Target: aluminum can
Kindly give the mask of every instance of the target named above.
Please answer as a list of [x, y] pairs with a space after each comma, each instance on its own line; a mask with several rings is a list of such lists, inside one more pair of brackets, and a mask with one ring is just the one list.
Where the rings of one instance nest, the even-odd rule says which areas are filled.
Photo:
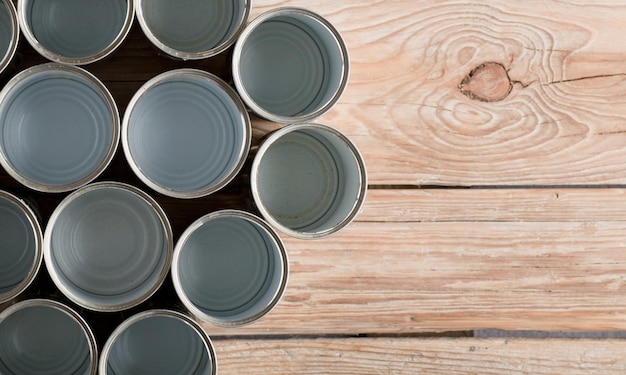
[[20, 374], [24, 375], [45, 373], [53, 375], [72, 374], [80, 374], [93, 375], [97, 374], [98, 352], [95, 338], [90, 328], [84, 319], [76, 312], [69, 307], [56, 301], [44, 299], [32, 299], [17, 303], [0, 312], [0, 374]]
[[54, 283], [62, 293], [76, 304], [94, 311], [120, 311], [138, 305], [153, 295], [162, 284], [169, 270], [173, 248], [172, 231], [165, 213], [154, 199], [139, 189], [129, 185], [115, 182], [100, 182], [83, 187], [66, 197], [53, 212], [44, 234], [44, 258], [47, 269]]
[[38, 273], [43, 257], [42, 246], [43, 238], [41, 229], [36, 215], [26, 203], [17, 197], [5, 191], [0, 191], [0, 305], [20, 295], [32, 282]]
[[337, 232], [349, 224], [356, 216], [364, 203], [367, 187], [367, 175], [364, 161], [356, 146], [344, 135], [334, 128], [319, 124], [292, 124], [284, 127], [270, 134], [264, 139], [254, 157], [250, 178], [254, 203], [261, 214], [273, 227], [291, 236], [302, 239], [313, 239], [325, 237]]
[[120, 137], [119, 113], [114, 99], [106, 87], [94, 76], [82, 68], [58, 63], [48, 63], [29, 68], [14, 76], [0, 92], [0, 163], [8, 173], [20, 183], [34, 190], [53, 193], [70, 191], [91, 182], [103, 172], [113, 159]]
[[172, 267], [172, 278], [177, 294], [187, 309], [195, 316], [202, 320], [218, 326], [227, 327], [237, 327], [254, 322], [266, 315], [276, 306], [283, 294], [287, 284], [289, 270], [287, 254], [284, 245], [275, 231], [261, 219], [249, 213], [236, 210], [223, 210], [211, 213], [202, 217], [188, 227], [177, 242]]
[[4, 72], [11, 62], [16, 52], [19, 41], [20, 29], [16, 10], [12, 0], [3, 0], [0, 6], [0, 73]]
[[207, 58], [223, 52], [235, 42], [245, 25], [249, 14], [251, 5], [249, 0], [184, 0], [180, 1], [162, 0], [135, 0], [135, 5], [138, 22], [147, 38], [160, 50], [175, 58], [183, 60], [194, 60]]
[[132, 98], [124, 115], [122, 127], [122, 145], [127, 160], [135, 174], [152, 189], [162, 194], [177, 198], [195, 198], [208, 195], [227, 185], [238, 173], [246, 161], [251, 141], [251, 124], [244, 105], [233, 89], [215, 75], [197, 69], [179, 69], [166, 72], [155, 77], [143, 85]]
[[131, 28], [135, 14], [133, 0], [19, 0], [18, 5], [18, 17], [23, 34], [30, 45], [40, 54], [50, 60], [61, 63], [76, 65], [88, 64], [100, 60], [109, 55], [121, 45]]
[[349, 58], [346, 44], [335, 27], [321, 16], [308, 10], [297, 8], [277, 8], [263, 14], [254, 20], [246, 27], [235, 45], [232, 62], [233, 80], [238, 91], [248, 107], [258, 115], [271, 121], [288, 124], [309, 122], [327, 112], [339, 99], [347, 85], [349, 73]]
[[148, 310], [132, 316], [117, 327], [104, 345], [100, 359], [99, 370], [99, 375], [136, 374], [154, 374], [159, 373], [176, 374], [215, 375], [217, 371], [217, 363], [214, 347], [209, 337], [197, 323], [185, 315], [171, 310]]

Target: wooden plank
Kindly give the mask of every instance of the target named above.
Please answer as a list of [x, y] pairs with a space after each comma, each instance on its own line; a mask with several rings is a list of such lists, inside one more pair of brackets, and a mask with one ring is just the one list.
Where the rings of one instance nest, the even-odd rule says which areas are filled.
[[[626, 5], [551, 1], [510, 2], [505, 0], [485, 2], [348, 0], [341, 3], [329, 0], [258, 0], [253, 3], [252, 19], [263, 12], [278, 6], [302, 6], [321, 13], [337, 26], [344, 36], [351, 54], [352, 67], [349, 87], [337, 106], [318, 121], [335, 126], [352, 138], [364, 153], [373, 185], [547, 185], [625, 184], [626, 173], [621, 166], [624, 155], [626, 104], [626, 72], [621, 71], [626, 42], [620, 33], [621, 22], [626, 16]], [[187, 67], [211, 71], [230, 82], [230, 52], [206, 60], [183, 62], [163, 56], [150, 44], [135, 23], [127, 41], [106, 60], [85, 66], [110, 88], [122, 112], [133, 94], [143, 82], [166, 70]], [[45, 61], [26, 42], [22, 41], [10, 74]], [[254, 119], [255, 139], [282, 125]], [[492, 98], [479, 90], [505, 89], [506, 97], [498, 101], [484, 102], [476, 98]]]
[[622, 189], [448, 189], [404, 190], [398, 189], [382, 190], [370, 189], [365, 204], [357, 220], [369, 222], [456, 222], [479, 221], [534, 222], [574, 222], [619, 221], [626, 220], [626, 191]]
[[[372, 184], [461, 185], [546, 185], [621, 184], [626, 183], [626, 170], [622, 167], [626, 154], [626, 72], [623, 67], [626, 42], [622, 35], [626, 4], [618, 2], [509, 1], [503, 0], [485, 2], [376, 0], [348, 0], [338, 3], [332, 0], [258, 0], [253, 3], [253, 17], [276, 6], [301, 6], [317, 11], [328, 18], [342, 33], [349, 47], [352, 65], [349, 87], [337, 106], [318, 121], [340, 128], [357, 143], [365, 157]], [[472, 78], [462, 86], [475, 95], [464, 95], [460, 86], [473, 71]], [[499, 100], [501, 87], [510, 88], [510, 92]], [[255, 122], [257, 128], [273, 128], [269, 123]], [[475, 69], [491, 62], [487, 69]]]
[[215, 340], [219, 371], [228, 374], [323, 374], [362, 375], [373, 374], [476, 375], [504, 375], [508, 374], [545, 375], [551, 374], [558, 375], [619, 375], [626, 373], [626, 340], [563, 340], [503, 339], [434, 339], [380, 338], [324, 339], [263, 340]]
[[428, 223], [358, 222], [329, 239], [317, 241], [301, 241], [285, 238], [290, 258], [291, 271], [289, 284], [283, 300], [271, 314], [255, 324], [235, 330], [221, 330], [206, 324], [206, 329], [212, 334], [341, 334], [402, 333], [483, 329], [569, 331], [626, 330], [626, 222], [472, 222]]

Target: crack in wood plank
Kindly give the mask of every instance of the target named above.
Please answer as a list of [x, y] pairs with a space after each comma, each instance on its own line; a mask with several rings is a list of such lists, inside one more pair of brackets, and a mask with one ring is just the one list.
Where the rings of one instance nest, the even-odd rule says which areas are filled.
[[617, 73], [613, 74], [605, 74], [589, 76], [574, 78], [570, 79], [566, 79], [555, 81], [544, 83], [542, 83], [542, 86], [546, 86], [551, 85], [563, 83], [574, 82], [580, 81], [587, 80], [602, 78], [622, 77], [626, 76], [626, 73]]

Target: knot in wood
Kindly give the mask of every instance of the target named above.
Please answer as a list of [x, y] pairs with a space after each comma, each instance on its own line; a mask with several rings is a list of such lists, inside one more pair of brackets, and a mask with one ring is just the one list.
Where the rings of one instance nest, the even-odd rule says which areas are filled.
[[511, 91], [513, 86], [507, 71], [502, 64], [494, 62], [488, 62], [480, 65], [473, 69], [462, 81], [459, 85], [460, 92], [471, 99], [486, 102], [493, 102], [505, 99]]

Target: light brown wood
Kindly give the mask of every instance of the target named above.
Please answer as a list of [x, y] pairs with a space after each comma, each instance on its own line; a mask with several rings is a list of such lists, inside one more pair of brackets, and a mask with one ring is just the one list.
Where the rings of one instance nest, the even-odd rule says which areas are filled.
[[[504, 0], [484, 2], [376, 0], [349, 0], [338, 3], [333, 0], [256, 0], [251, 18], [276, 6], [299, 6], [311, 9], [327, 17], [342, 33], [349, 47], [352, 65], [350, 84], [337, 106], [319, 121], [339, 128], [355, 141], [365, 156], [372, 184], [455, 185], [544, 185], [626, 184], [626, 147], [626, 72], [623, 61], [626, 51], [626, 40], [622, 36], [623, 21], [626, 17], [626, 4], [619, 2], [510, 1]], [[486, 63], [500, 63], [506, 70], [512, 86], [511, 92], [501, 100], [488, 103], [463, 95], [458, 87], [471, 71]], [[255, 129], [272, 128], [269, 123], [255, 122]]]
[[305, 374], [378, 375], [383, 374], [406, 375], [513, 375], [620, 375], [626, 373], [626, 340], [584, 340], [458, 339], [398, 339], [379, 338], [258, 340], [215, 340], [219, 371], [225, 374]]
[[566, 330], [595, 330], [626, 329], [623, 319], [626, 315], [622, 294], [625, 289], [626, 255], [623, 251], [626, 235], [626, 202], [623, 189], [461, 189], [397, 190], [370, 190], [363, 212], [352, 226], [330, 239], [308, 242], [285, 238], [292, 264], [291, 280], [284, 299], [277, 309], [260, 322], [235, 332], [217, 330], [207, 325], [209, 332], [222, 334], [347, 333], [395, 333], [467, 330], [480, 328]]
[[290, 281], [283, 300], [276, 309], [258, 323], [235, 330], [220, 330], [205, 324], [210, 334], [331, 334], [400, 333], [469, 330], [487, 328], [514, 330], [626, 330], [626, 251], [626, 222], [597, 221], [593, 222], [436, 222], [432, 223], [358, 222], [328, 240], [302, 241], [285, 238], [291, 265]]
[[626, 190], [622, 189], [440, 189], [412, 190], [390, 189], [388, 190], [370, 190], [362, 211], [356, 220], [370, 222], [469, 222], [473, 221], [502, 222], [581, 222], [592, 223], [596, 221], [626, 221]]
[[[276, 374], [625, 374], [626, 340], [515, 340], [460, 338], [422, 339], [412, 335], [481, 329], [568, 331], [626, 330], [626, 189], [626, 67], [626, 39], [622, 37], [626, 3], [609, 0], [450, 1], [398, 0], [253, 0], [251, 19], [277, 6], [301, 6], [324, 15], [342, 32], [352, 57], [349, 88], [336, 106], [317, 122], [335, 126], [355, 141], [365, 156], [371, 185], [390, 189], [370, 191], [363, 211], [354, 224], [330, 239], [308, 242], [284, 237], [290, 255], [291, 275], [286, 293], [279, 306], [260, 322], [233, 330], [203, 325], [215, 338], [221, 373]], [[125, 44], [108, 59], [85, 67], [108, 85], [122, 113], [133, 94], [147, 80], [164, 71], [183, 67], [204, 69], [230, 81], [230, 53], [202, 61], [182, 62], [158, 55], [136, 24]], [[152, 193], [170, 216], [176, 237], [199, 216], [223, 207], [252, 210], [246, 172], [221, 193], [184, 202]], [[63, 196], [30, 192], [0, 170], [0, 185], [33, 203], [45, 223]], [[124, 314], [84, 313], [102, 344]], [[124, 181], [145, 188], [134, 176], [121, 153], [100, 179]], [[169, 282], [141, 308], [180, 307]], [[45, 61], [22, 39], [16, 71]], [[281, 125], [253, 118], [254, 141]], [[36, 297], [59, 296], [44, 275], [32, 291]], [[495, 186], [507, 189], [432, 189], [428, 187]], [[379, 338], [328, 338], [370, 334]], [[405, 185], [425, 186], [429, 189], [401, 190]]]

